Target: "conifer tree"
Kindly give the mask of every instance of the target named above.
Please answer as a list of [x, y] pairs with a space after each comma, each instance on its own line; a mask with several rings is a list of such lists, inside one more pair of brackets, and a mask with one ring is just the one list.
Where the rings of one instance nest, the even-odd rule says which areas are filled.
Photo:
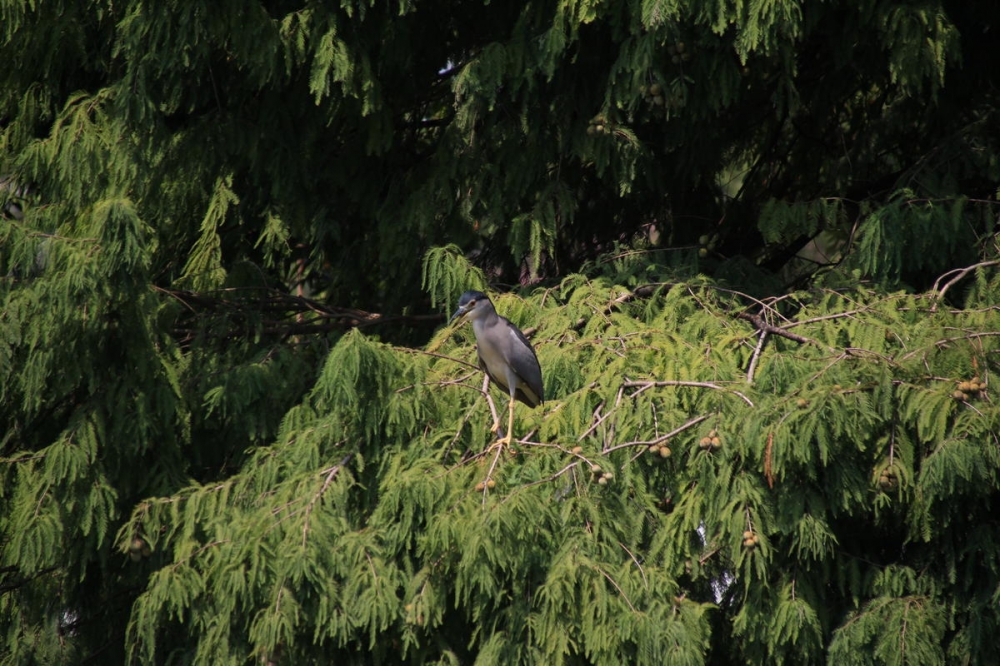
[[[997, 664], [1000, 617], [1000, 415], [992, 387], [1000, 364], [997, 73], [990, 60], [1000, 11], [994, 2], [760, 2], [548, 0], [536, 3], [92, 2], [0, 0], [0, 612], [0, 663], [827, 664]], [[518, 441], [508, 450], [488, 450], [498, 391], [482, 383], [469, 330], [441, 326], [459, 294], [469, 288], [490, 289], [499, 311], [527, 332], [538, 352], [549, 400], [539, 411], [518, 410]]]

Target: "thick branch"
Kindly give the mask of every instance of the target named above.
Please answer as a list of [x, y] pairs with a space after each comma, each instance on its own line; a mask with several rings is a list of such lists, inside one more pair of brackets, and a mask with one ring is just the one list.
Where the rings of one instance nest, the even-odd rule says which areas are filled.
[[803, 344], [818, 344], [814, 340], [788, 331], [781, 327], [775, 326], [766, 322], [761, 316], [750, 313], [744, 312], [736, 314], [736, 317], [748, 321], [754, 325], [759, 331], [784, 337]]

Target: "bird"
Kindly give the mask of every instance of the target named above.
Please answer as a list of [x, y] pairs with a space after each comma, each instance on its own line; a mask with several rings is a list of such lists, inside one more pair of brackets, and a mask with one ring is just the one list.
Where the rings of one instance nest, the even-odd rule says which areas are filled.
[[[457, 309], [449, 323], [459, 319], [461, 324], [470, 319], [476, 340], [479, 367], [489, 376], [490, 380], [509, 394], [508, 429], [490, 448], [509, 446], [512, 439], [515, 399], [533, 408], [542, 404], [544, 400], [542, 372], [534, 349], [521, 330], [504, 317], [498, 315], [493, 304], [487, 295], [479, 291], [466, 291], [459, 299]], [[490, 431], [497, 433], [501, 424], [498, 416]]]

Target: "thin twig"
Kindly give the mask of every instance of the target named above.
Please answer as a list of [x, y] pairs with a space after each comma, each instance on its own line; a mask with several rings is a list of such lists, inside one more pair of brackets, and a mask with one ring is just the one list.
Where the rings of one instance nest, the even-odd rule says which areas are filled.
[[491, 413], [491, 415], [494, 424], [499, 424], [499, 416], [494, 402], [489, 392], [489, 387], [490, 379], [489, 375], [484, 373], [484, 378], [482, 388], [481, 390], [486, 400]]
[[[1000, 260], [992, 260], [982, 262], [960, 269], [954, 269], [945, 273], [936, 280], [931, 289], [938, 292], [936, 298], [939, 300], [943, 299], [946, 292], [955, 284], [964, 278], [971, 272], [979, 268], [997, 265], [1000, 265]], [[940, 288], [939, 287], [940, 282], [948, 276], [953, 274], [957, 274]], [[932, 312], [936, 310], [937, 302], [931, 308]]]
[[858, 309], [816, 317], [804, 320], [794, 321], [781, 327], [784, 330], [803, 325], [829, 320], [848, 317], [861, 313], [864, 310]]
[[472, 368], [476, 370], [481, 369], [476, 365], [468, 362], [464, 360], [453, 357], [424, 350], [395, 346], [392, 350], [415, 354], [421, 354], [443, 359]]
[[619, 544], [631, 558], [636, 565], [639, 570], [644, 582], [645, 587], [649, 590], [649, 584], [646, 575], [642, 566], [636, 557], [623, 543], [619, 542]]
[[753, 408], [754, 403], [741, 392], [731, 389], [709, 382], [702, 382], [671, 380], [661, 380], [659, 381], [629, 381], [623, 382], [623, 386], [627, 388], [638, 388], [638, 390], [632, 393], [629, 397], [634, 398], [644, 391], [654, 387], [675, 386], [679, 386], [707, 388], [724, 391], [736, 395]]
[[578, 437], [577, 441], [581, 441], [598, 428], [603, 421], [610, 417], [614, 410], [612, 410], [603, 415], [600, 415], [600, 411], [605, 404], [603, 400], [596, 408], [592, 416], [594, 420], [593, 424], [583, 433]]
[[764, 460], [764, 472], [768, 485], [769, 489], [773, 489], [774, 479], [772, 467], [773, 461], [773, 449], [774, 433], [772, 429], [768, 434]]
[[303, 519], [302, 538], [302, 547], [306, 548], [311, 513], [315, 505], [322, 497], [342, 467], [350, 461], [354, 454], [352, 453], [345, 456], [340, 462], [329, 469], [323, 484], [319, 490], [311, 499], [305, 510], [305, 515]]
[[619, 585], [615, 582], [613, 578], [599, 567], [593, 564], [593, 568], [604, 576], [618, 591], [634, 613], [638, 612], [625, 593]]
[[650, 441], [633, 441], [617, 445], [607, 449], [602, 453], [607, 454], [616, 450], [630, 447], [641, 446], [649, 447], [654, 445], [658, 445], [667, 440], [713, 416], [711, 415], [702, 415], [689, 420], [673, 430]]

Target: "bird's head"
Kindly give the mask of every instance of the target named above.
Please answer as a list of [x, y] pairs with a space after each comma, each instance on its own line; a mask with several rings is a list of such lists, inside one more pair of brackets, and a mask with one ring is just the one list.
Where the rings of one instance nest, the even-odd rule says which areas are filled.
[[494, 311], [493, 305], [488, 297], [484, 293], [477, 291], [466, 291], [460, 298], [458, 302], [458, 307], [451, 319], [450, 322], [460, 318], [474, 320], [488, 313]]

